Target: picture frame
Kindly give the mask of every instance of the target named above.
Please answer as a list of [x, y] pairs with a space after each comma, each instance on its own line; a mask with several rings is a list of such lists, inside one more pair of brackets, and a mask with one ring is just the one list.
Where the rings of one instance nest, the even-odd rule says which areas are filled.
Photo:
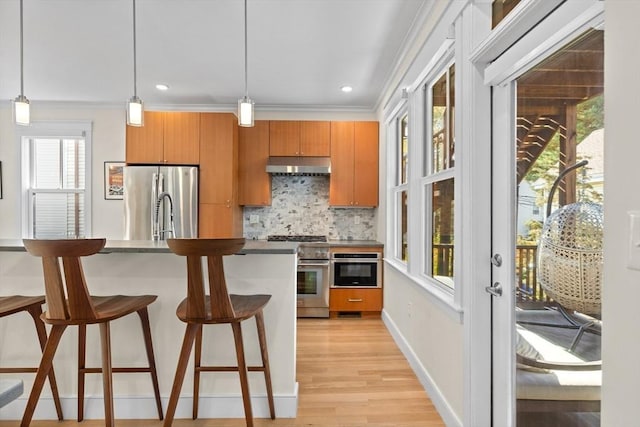
[[104, 161], [104, 196], [105, 200], [122, 200], [124, 192], [123, 179], [123, 170], [125, 163], [117, 161]]

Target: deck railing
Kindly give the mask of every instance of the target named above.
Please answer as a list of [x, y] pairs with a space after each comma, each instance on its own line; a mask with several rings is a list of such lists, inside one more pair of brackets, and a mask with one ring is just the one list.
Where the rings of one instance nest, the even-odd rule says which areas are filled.
[[[537, 282], [537, 245], [516, 245], [515, 268], [517, 280], [517, 290], [516, 294], [517, 302], [526, 302], [549, 301], [549, 299]], [[433, 261], [435, 268], [435, 274], [453, 277], [453, 245], [447, 244], [433, 245]]]

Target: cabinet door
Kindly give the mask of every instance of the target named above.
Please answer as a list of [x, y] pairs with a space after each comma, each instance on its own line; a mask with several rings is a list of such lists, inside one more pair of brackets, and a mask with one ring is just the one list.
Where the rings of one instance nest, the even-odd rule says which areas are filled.
[[215, 204], [201, 203], [199, 214], [199, 238], [231, 238], [242, 237], [243, 233], [241, 219], [241, 209], [236, 206], [231, 206], [224, 204]]
[[300, 121], [300, 155], [305, 156], [317, 157], [330, 156], [330, 122], [326, 121]]
[[354, 145], [354, 122], [331, 122], [331, 165], [330, 188], [330, 205], [335, 206], [351, 206], [353, 203], [353, 195]]
[[270, 156], [300, 156], [300, 122], [296, 121], [270, 121]]
[[266, 167], [269, 154], [269, 121], [255, 121], [255, 127], [239, 127], [239, 205], [262, 206], [271, 205], [271, 177], [266, 171]]
[[163, 139], [164, 113], [160, 112], [154, 112], [144, 111], [144, 126], [140, 127], [126, 126], [126, 163], [131, 164], [155, 164], [162, 163], [164, 159], [163, 148]]
[[218, 204], [231, 205], [236, 203], [236, 196], [234, 192], [237, 185], [237, 149], [237, 128], [234, 115], [227, 113], [202, 113], [200, 123], [201, 142], [200, 147], [200, 202]]
[[195, 165], [199, 164], [200, 121], [200, 113], [181, 113], [167, 112], [164, 118], [164, 159], [165, 163], [174, 164], [182, 164]]
[[378, 205], [378, 191], [379, 183], [378, 179], [379, 161], [379, 151], [378, 142], [379, 138], [378, 129], [378, 122], [355, 122], [354, 127], [354, 205], [365, 207], [373, 207]]

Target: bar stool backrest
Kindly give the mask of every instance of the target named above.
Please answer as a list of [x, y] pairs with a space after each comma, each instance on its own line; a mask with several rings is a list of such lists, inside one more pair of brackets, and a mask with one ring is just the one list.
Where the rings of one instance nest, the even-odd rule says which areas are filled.
[[[187, 257], [187, 318], [196, 320], [200, 319], [205, 320], [217, 319], [223, 320], [236, 318], [227, 287], [223, 267], [223, 256], [235, 254], [242, 249], [245, 243], [245, 238], [230, 238], [228, 239], [167, 239], [167, 243], [171, 251], [178, 255]], [[206, 284], [203, 272], [202, 261], [203, 256], [207, 258], [208, 279], [210, 307], [205, 307], [206, 301], [205, 288]], [[207, 315], [208, 310], [211, 314], [211, 319]]]
[[[23, 239], [24, 245], [28, 252], [35, 256], [41, 257], [43, 265], [47, 311], [47, 319], [56, 320], [91, 320], [96, 319], [96, 313], [86, 283], [80, 257], [92, 255], [100, 251], [105, 245], [106, 240], [102, 238], [97, 239], [74, 239], [52, 240]], [[60, 266], [61, 259], [64, 273], [63, 277]]]

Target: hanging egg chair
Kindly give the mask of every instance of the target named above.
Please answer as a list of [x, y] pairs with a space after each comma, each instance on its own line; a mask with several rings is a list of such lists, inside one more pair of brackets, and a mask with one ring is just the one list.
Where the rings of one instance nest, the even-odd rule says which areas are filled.
[[547, 218], [544, 223], [537, 254], [538, 280], [545, 293], [559, 304], [562, 308], [579, 312], [599, 318], [601, 311], [601, 294], [603, 255], [603, 209], [600, 204], [589, 202], [578, 202], [563, 206], [551, 213], [551, 206], [555, 190], [563, 177], [572, 171], [589, 163], [586, 159], [564, 170], [552, 185], [547, 203]]
[[538, 280], [545, 293], [564, 308], [600, 318], [601, 310], [601, 294], [603, 255], [603, 209], [600, 204], [588, 202], [578, 202], [561, 207], [552, 213], [545, 221], [538, 249]]

